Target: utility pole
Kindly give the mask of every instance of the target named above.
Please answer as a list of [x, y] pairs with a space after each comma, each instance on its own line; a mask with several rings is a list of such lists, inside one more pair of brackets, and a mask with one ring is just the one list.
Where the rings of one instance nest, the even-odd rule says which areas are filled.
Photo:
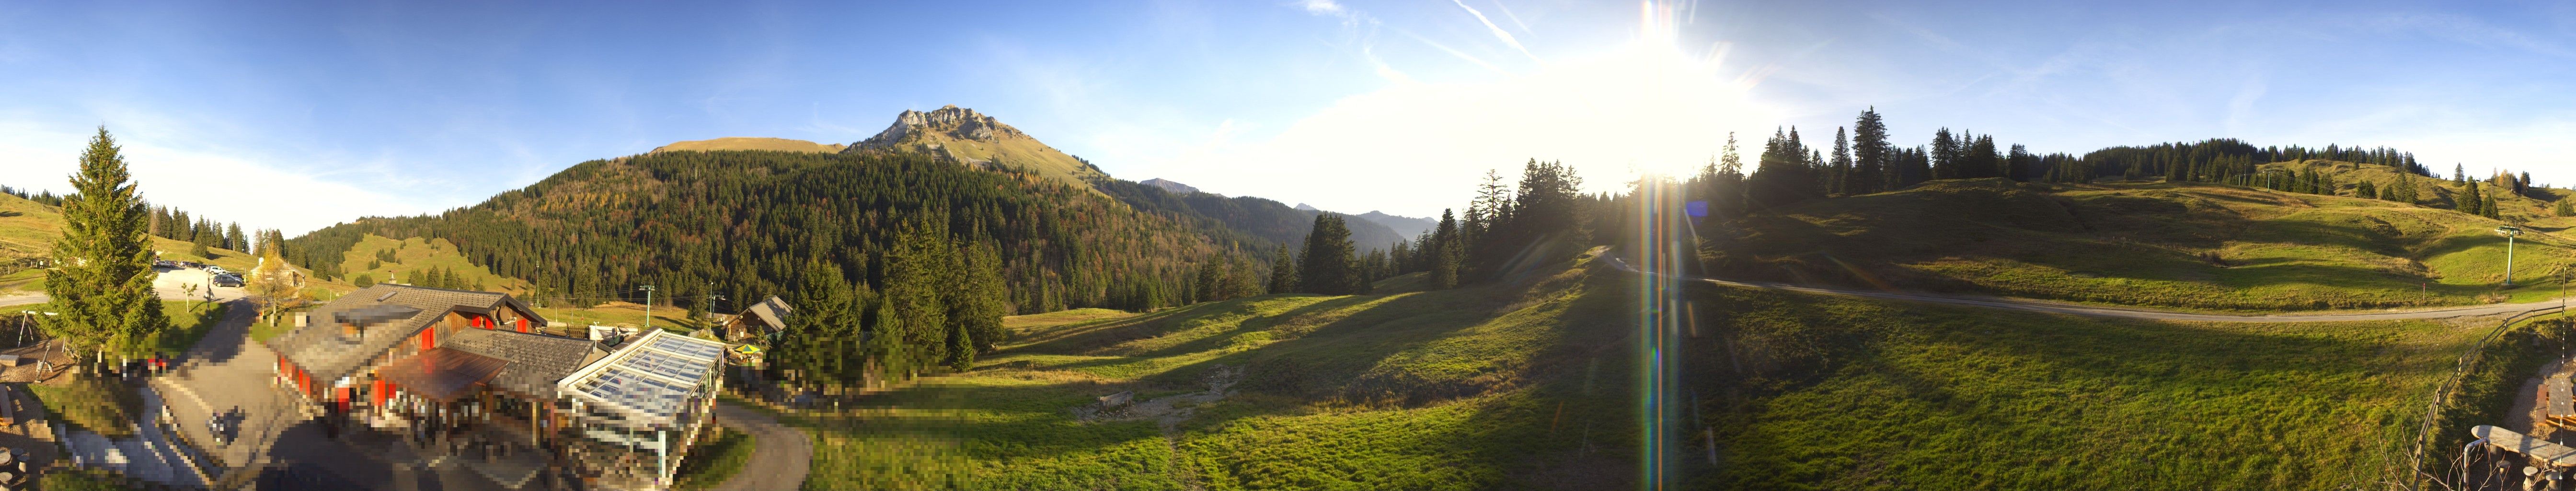
[[2495, 229], [2496, 232], [2508, 238], [2508, 251], [2504, 285], [2508, 287], [2512, 286], [2512, 263], [2514, 243], [2514, 239], [2522, 232], [2520, 228], [2509, 226], [2500, 226]]
[[644, 328], [650, 331], [652, 318], [650, 312], [652, 305], [652, 296], [655, 290], [655, 285], [642, 285], [641, 289], [643, 289], [647, 294], [645, 305], [645, 313]]

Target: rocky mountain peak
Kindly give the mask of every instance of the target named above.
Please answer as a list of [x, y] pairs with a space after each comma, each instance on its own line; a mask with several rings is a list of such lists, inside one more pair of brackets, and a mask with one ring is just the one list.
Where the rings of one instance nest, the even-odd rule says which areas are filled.
[[903, 111], [889, 128], [855, 145], [859, 148], [885, 148], [916, 140], [925, 135], [938, 134], [957, 140], [994, 141], [1006, 137], [1026, 137], [1020, 131], [999, 122], [993, 117], [979, 113], [971, 109], [949, 105], [927, 112], [909, 110]]

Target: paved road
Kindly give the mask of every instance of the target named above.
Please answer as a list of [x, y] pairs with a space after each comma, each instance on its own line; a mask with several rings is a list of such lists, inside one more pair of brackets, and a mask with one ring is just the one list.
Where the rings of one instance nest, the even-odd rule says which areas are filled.
[[[1957, 295], [1826, 288], [1763, 282], [1744, 282], [1687, 276], [1685, 280], [1721, 285], [1873, 298], [2100, 317], [2180, 321], [2227, 322], [2334, 322], [2435, 319], [2515, 314], [2556, 308], [2562, 305], [2559, 300], [2525, 303], [2363, 311], [2324, 311], [2294, 314], [2232, 314], [2191, 312], [2129, 307], [2110, 307], [2041, 300], [1969, 295]], [[1639, 272], [1618, 257], [1604, 257], [1622, 271]]]
[[811, 442], [805, 432], [778, 424], [769, 414], [719, 401], [715, 416], [724, 426], [751, 433], [755, 438], [755, 451], [737, 474], [715, 489], [719, 491], [754, 491], [799, 489], [807, 476], [812, 454]]

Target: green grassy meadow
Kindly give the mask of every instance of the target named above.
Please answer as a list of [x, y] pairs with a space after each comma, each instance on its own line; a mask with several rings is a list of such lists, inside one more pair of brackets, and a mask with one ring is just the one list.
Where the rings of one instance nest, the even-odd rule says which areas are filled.
[[[1633, 487], [1634, 409], [1628, 402], [1627, 315], [1616, 293], [1628, 286], [1618, 274], [1577, 267], [1527, 283], [1388, 295], [1339, 296], [1271, 295], [1136, 314], [1079, 310], [1011, 318], [1019, 338], [966, 373], [928, 378], [890, 391], [847, 415], [788, 417], [813, 431], [818, 451], [808, 489], [906, 488], [1051, 489], [1475, 489], [1526, 487]], [[1188, 413], [1129, 419], [1083, 420], [1074, 413], [1097, 396], [1133, 390], [1139, 400], [1203, 393], [1210, 379], [1240, 375], [1222, 400], [1173, 404]]]
[[750, 458], [756, 447], [756, 436], [746, 432], [734, 431], [725, 431], [723, 435], [692, 449], [690, 454], [680, 465], [673, 488], [689, 490], [711, 489], [734, 476]]
[[[1272, 295], [1135, 314], [1078, 310], [1012, 318], [1020, 337], [970, 370], [896, 387], [844, 412], [792, 412], [783, 419], [812, 432], [818, 447], [809, 489], [869, 488], [1368, 489], [1634, 488], [1639, 444], [1629, 275], [1584, 266], [1524, 284], [1363, 296]], [[2290, 324], [2144, 322], [2005, 312], [1725, 287], [1706, 287], [1691, 294], [1703, 323], [1684, 342], [1677, 399], [1690, 398], [1687, 427], [1675, 429], [1677, 484], [1692, 489], [2318, 489], [2371, 486], [2408, 475], [2404, 458], [2429, 392], [2464, 348], [2492, 324], [2413, 322]], [[1228, 396], [1159, 417], [1087, 420], [1078, 414], [1097, 396], [1133, 390], [1138, 401], [1196, 395], [1240, 370]]]
[[2432, 388], [2448, 376], [2460, 351], [2493, 328], [2493, 323], [2370, 322], [2286, 324], [2141, 322], [1881, 302], [1737, 288], [1713, 288], [1697, 293], [1701, 305], [1722, 305], [1729, 316], [1716, 336], [1697, 341], [1697, 390], [1715, 397], [1701, 420], [1719, 443], [1715, 467], [1703, 465], [1694, 487], [1753, 489], [2328, 489], [2378, 486], [2410, 477], [2405, 456]]
[[2507, 223], [2439, 209], [2370, 199], [2293, 193], [2197, 183], [2043, 184], [1986, 179], [1933, 182], [1904, 191], [1802, 203], [1743, 219], [1702, 252], [1721, 277], [1904, 290], [1962, 292], [2125, 305], [2248, 311], [2376, 308], [2445, 305], [2554, 298], [2563, 285], [2557, 275], [2576, 260], [2569, 248], [2576, 242], [2536, 230], [2514, 241], [2515, 288], [2504, 288], [2506, 240], [2492, 230]]

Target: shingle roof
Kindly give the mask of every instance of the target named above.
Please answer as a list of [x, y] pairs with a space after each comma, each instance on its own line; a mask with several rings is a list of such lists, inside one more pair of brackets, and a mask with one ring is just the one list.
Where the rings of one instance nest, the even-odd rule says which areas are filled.
[[[318, 380], [329, 381], [349, 375], [367, 361], [416, 335], [452, 310], [487, 314], [505, 304], [517, 307], [523, 312], [531, 312], [529, 322], [541, 324], [545, 321], [516, 299], [501, 293], [439, 289], [395, 284], [378, 284], [346, 294], [311, 311], [309, 324], [272, 340], [269, 346]], [[382, 320], [361, 330], [361, 336], [345, 336], [340, 326], [330, 320], [341, 318], [341, 313], [365, 311], [373, 316], [351, 315]], [[401, 310], [377, 308], [386, 305], [407, 307], [418, 310], [400, 318], [386, 315]]]
[[794, 309], [777, 296], [773, 295], [746, 310], [743, 315], [755, 316], [768, 324], [770, 330], [777, 330], [785, 327], [785, 319], [792, 316]]
[[488, 382], [509, 365], [507, 361], [483, 355], [443, 347], [419, 353], [390, 363], [380, 373], [385, 379], [411, 392], [439, 400], [452, 400], [462, 395], [474, 385]]
[[459, 329], [442, 341], [443, 346], [508, 361], [508, 365], [490, 383], [497, 388], [522, 394], [543, 397], [553, 397], [556, 382], [582, 367], [593, 352], [593, 343], [587, 340], [485, 329]]

